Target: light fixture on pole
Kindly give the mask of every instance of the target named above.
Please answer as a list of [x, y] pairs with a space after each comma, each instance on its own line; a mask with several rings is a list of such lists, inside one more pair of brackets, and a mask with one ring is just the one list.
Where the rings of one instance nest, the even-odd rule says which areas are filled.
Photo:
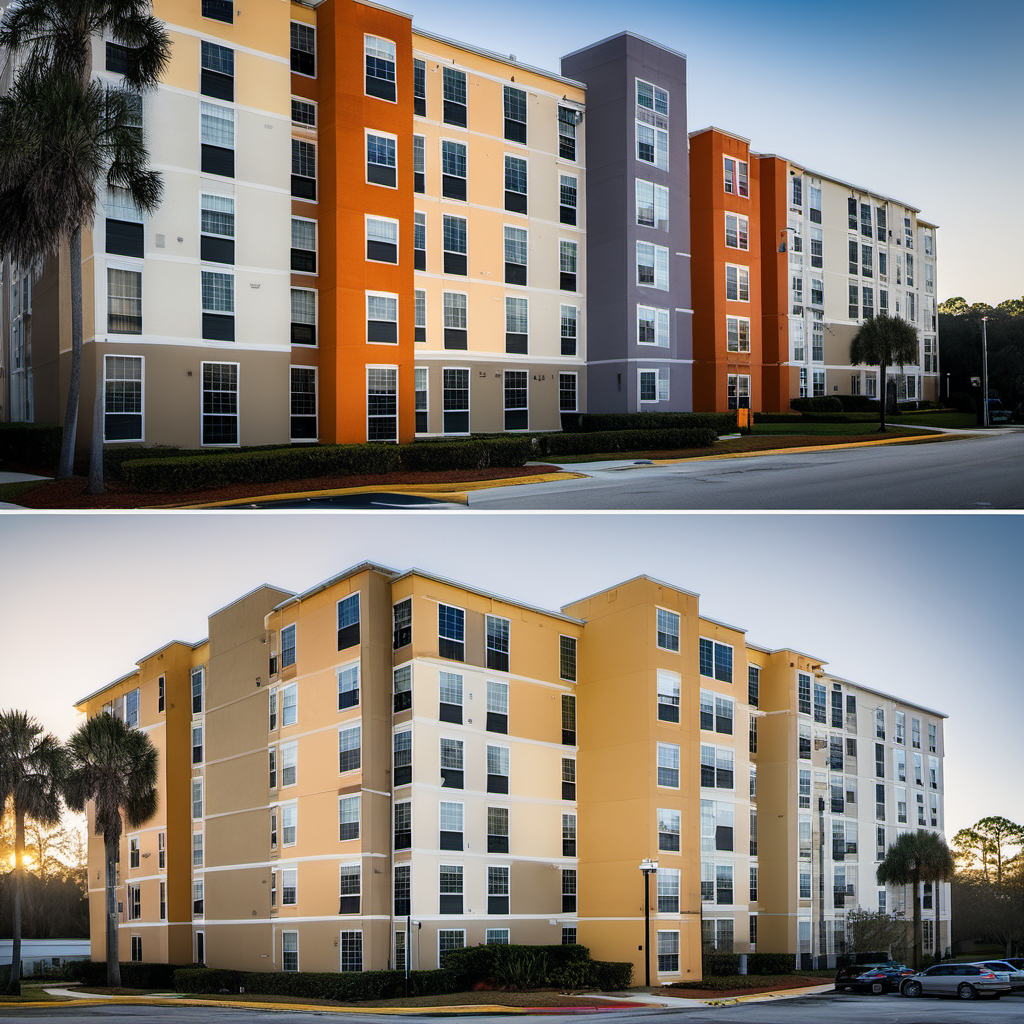
[[644, 878], [644, 905], [645, 927], [643, 945], [645, 964], [645, 987], [650, 987], [649, 926], [650, 911], [649, 884], [650, 875], [658, 871], [658, 862], [645, 857], [639, 866]]
[[987, 353], [987, 315], [981, 318], [982, 326], [982, 355], [983, 359], [982, 370], [982, 389], [983, 415], [983, 424], [986, 428], [990, 426], [989, 417], [988, 384]]

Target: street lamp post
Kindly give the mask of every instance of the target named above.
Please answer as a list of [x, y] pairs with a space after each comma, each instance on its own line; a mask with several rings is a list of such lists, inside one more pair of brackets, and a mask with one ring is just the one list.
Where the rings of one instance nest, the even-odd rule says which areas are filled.
[[645, 957], [645, 987], [650, 987], [649, 925], [650, 912], [649, 885], [650, 875], [657, 872], [658, 862], [645, 858], [639, 866], [644, 878], [644, 909], [645, 925], [643, 946]]
[[984, 414], [983, 419], [984, 428], [989, 426], [988, 379], [987, 356], [987, 315], [981, 318], [982, 326], [982, 355], [983, 359], [982, 370], [982, 398]]

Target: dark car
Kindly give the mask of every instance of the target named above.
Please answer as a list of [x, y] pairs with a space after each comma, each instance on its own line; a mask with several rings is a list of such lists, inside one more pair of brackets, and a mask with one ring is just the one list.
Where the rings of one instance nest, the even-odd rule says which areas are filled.
[[859, 975], [847, 983], [852, 991], [868, 993], [875, 995], [898, 991], [904, 979], [914, 974], [913, 970], [901, 964], [884, 964], [868, 968]]
[[874, 963], [848, 965], [837, 969], [835, 977], [835, 991], [842, 991], [855, 986], [855, 982], [864, 974], [875, 970], [884, 971], [894, 967], [899, 967], [905, 970], [902, 966], [886, 961]]

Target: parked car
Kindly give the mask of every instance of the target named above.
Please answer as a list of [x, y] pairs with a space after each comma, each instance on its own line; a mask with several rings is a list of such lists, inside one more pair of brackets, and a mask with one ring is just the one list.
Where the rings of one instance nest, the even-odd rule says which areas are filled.
[[1011, 410], [1003, 406], [1000, 400], [996, 399], [989, 399], [988, 412], [990, 425], [1000, 423], [1009, 423], [1012, 419], [1012, 414]]
[[[1007, 973], [1012, 991], [1024, 991], [1024, 968], [1014, 965], [1011, 961], [1005, 960], [974, 961], [974, 965], [985, 967], [997, 974]], [[1024, 962], [1017, 959], [1018, 966]]]
[[976, 998], [981, 995], [989, 995], [997, 999], [1004, 993], [1012, 991], [1008, 977], [1001, 978], [987, 968], [973, 964], [947, 963], [934, 966], [903, 981], [900, 990], [904, 996], [917, 997], [922, 995], [955, 996], [967, 1000]]
[[835, 991], [843, 991], [851, 987], [856, 979], [866, 972], [878, 969], [886, 969], [889, 965], [888, 961], [871, 964], [853, 964], [838, 968], [835, 977]]
[[858, 976], [846, 983], [852, 991], [868, 993], [875, 995], [898, 991], [904, 979], [914, 974], [913, 970], [901, 964], [890, 963], [870, 967]]

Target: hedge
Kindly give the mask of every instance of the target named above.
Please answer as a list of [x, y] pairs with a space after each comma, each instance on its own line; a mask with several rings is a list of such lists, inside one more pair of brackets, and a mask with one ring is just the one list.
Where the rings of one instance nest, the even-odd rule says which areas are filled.
[[561, 987], [587, 987], [589, 980], [590, 957], [588, 948], [578, 944], [546, 945], [503, 944], [466, 947], [450, 951], [445, 955], [444, 970], [452, 975], [458, 989], [467, 989], [478, 981], [491, 980], [505, 987], [525, 989], [553, 985]]
[[838, 397], [822, 396], [820, 397], [806, 397], [793, 399], [790, 404], [792, 409], [802, 412], [843, 412], [843, 406]]
[[705, 976], [703, 980], [672, 983], [669, 987], [674, 989], [693, 990], [728, 991], [739, 989], [770, 988], [773, 984], [787, 981], [789, 976], [755, 975], [714, 976]]
[[62, 439], [62, 428], [58, 425], [38, 423], [22, 423], [0, 423], [0, 464], [14, 463], [40, 468], [56, 468], [59, 461]]
[[123, 465], [129, 461], [157, 459], [164, 460], [195, 456], [214, 457], [270, 451], [292, 451], [305, 450], [311, 446], [272, 445], [258, 446], [247, 446], [235, 449], [214, 448], [200, 448], [192, 449], [161, 445], [150, 446], [138, 445], [124, 445], [113, 447], [107, 444], [104, 448], [104, 476], [121, 479]]
[[530, 437], [517, 436], [489, 439], [428, 442], [418, 442], [400, 447], [401, 468], [412, 471], [443, 471], [459, 469], [477, 469], [490, 466], [501, 467], [518, 467], [524, 465], [534, 453]]
[[[306, 997], [346, 1002], [352, 1001], [400, 998], [405, 995], [406, 977], [404, 971], [326, 972], [248, 972], [202, 968], [180, 968], [174, 972], [174, 986], [177, 991], [187, 993], [202, 993], [219, 992], [223, 987], [236, 992], [243, 989], [246, 993]], [[453, 976], [445, 970], [418, 970], [409, 972], [409, 994], [418, 996], [443, 994], [457, 990], [453, 985]]]
[[735, 431], [737, 424], [736, 412], [712, 413], [677, 412], [671, 413], [642, 412], [638, 413], [563, 413], [561, 417], [562, 430], [567, 433], [582, 433], [622, 430], [650, 430], [700, 428], [710, 428], [721, 434]]
[[710, 448], [717, 442], [718, 434], [715, 429], [709, 427], [647, 430], [637, 429], [592, 432], [537, 435], [535, 439], [540, 455], [574, 454], [593, 454], [609, 452], [636, 452], [693, 448]]
[[704, 952], [702, 958], [702, 974], [705, 978], [710, 977], [738, 975], [739, 969], [739, 955], [732, 953]]
[[[151, 963], [131, 961], [127, 962], [121, 961], [120, 965], [121, 985], [126, 988], [173, 990], [175, 985], [174, 977], [181, 965], [162, 963]], [[105, 987], [107, 983], [107, 961], [92, 961], [84, 960], [71, 962], [65, 965], [65, 975], [69, 980], [78, 982], [87, 987]]]
[[139, 491], [191, 491], [237, 483], [258, 483], [323, 476], [383, 474], [397, 470], [401, 463], [398, 446], [382, 444], [355, 444], [305, 448], [219, 453], [217, 457], [191, 455], [172, 458], [148, 458], [124, 462], [122, 472], [125, 484]]
[[633, 964], [626, 962], [592, 961], [591, 966], [590, 986], [606, 992], [625, 990], [631, 987], [632, 983]]
[[796, 958], [794, 954], [783, 953], [755, 952], [747, 955], [747, 970], [750, 975], [785, 975], [794, 973], [796, 963]]

